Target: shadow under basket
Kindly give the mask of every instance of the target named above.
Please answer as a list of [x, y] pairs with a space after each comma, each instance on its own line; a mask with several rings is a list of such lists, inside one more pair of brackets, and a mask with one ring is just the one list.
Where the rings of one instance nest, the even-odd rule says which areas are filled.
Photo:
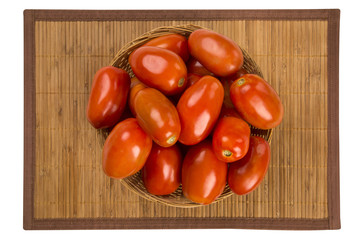
[[[138, 48], [150, 40], [164, 35], [173, 34], [180, 34], [188, 38], [192, 32], [198, 29], [202, 29], [204, 27], [193, 25], [186, 25], [182, 26], [169, 26], [156, 28], [144, 34], [125, 45], [116, 55], [110, 65], [126, 70], [129, 74], [131, 78], [135, 76], [128, 61], [129, 56], [133, 50]], [[181, 183], [177, 190], [171, 194], [162, 196], [153, 195], [148, 192], [145, 187], [141, 177], [141, 170], [137, 173], [122, 180], [121, 181], [128, 189], [146, 199], [164, 204], [175, 207], [188, 208], [202, 206], [201, 204], [195, 203], [186, 198], [182, 193], [182, 188]], [[247, 72], [259, 75], [259, 76], [263, 77], [260, 69], [255, 62], [244, 49], [240, 47], [243, 53], [244, 59], [243, 67]], [[258, 129], [250, 125], [252, 136], [259, 136], [271, 143], [271, 138], [273, 129], [266, 130]], [[220, 201], [232, 195], [233, 193], [227, 184], [223, 192], [214, 202]], [[110, 130], [99, 130], [101, 135], [103, 136], [102, 143], [103, 144]]]

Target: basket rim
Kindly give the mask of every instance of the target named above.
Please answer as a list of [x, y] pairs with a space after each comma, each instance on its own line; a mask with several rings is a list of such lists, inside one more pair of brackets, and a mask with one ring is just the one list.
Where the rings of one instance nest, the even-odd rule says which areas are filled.
[[[121, 184], [125, 185], [130, 191], [146, 199], [154, 202], [158, 202], [168, 206], [182, 208], [194, 208], [196, 207], [207, 206], [207, 205], [196, 203], [191, 201], [185, 204], [185, 203], [170, 202], [160, 198], [166, 195], [160, 196], [160, 197], [149, 193], [140, 195], [138, 191], [135, 190], [126, 178], [120, 180]], [[233, 195], [233, 192], [229, 192], [229, 193], [223, 196], [221, 197], [223, 198], [218, 198], [213, 202], [211, 204], [217, 203]], [[179, 187], [180, 189], [181, 185], [181, 183]]]

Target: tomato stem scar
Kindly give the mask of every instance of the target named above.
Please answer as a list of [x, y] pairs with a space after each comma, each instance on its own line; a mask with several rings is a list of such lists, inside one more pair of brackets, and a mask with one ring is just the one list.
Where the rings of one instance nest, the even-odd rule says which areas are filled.
[[181, 78], [178, 83], [178, 87], [182, 87], [184, 85], [185, 79], [183, 78]]
[[228, 150], [223, 150], [223, 155], [226, 157], [231, 157], [232, 156], [232, 152]]
[[237, 85], [240, 86], [245, 83], [245, 79], [243, 78], [241, 78], [237, 80]]
[[173, 142], [176, 140], [176, 136], [173, 136], [169, 138], [166, 142], [169, 144], [175, 143]]

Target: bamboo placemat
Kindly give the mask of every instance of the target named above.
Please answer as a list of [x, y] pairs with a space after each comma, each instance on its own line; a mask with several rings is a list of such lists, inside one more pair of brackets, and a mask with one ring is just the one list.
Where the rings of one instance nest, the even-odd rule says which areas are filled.
[[[338, 68], [339, 54], [339, 10], [210, 10], [103, 11], [25, 10], [24, 15], [25, 120], [24, 165], [24, 229], [84, 229], [127, 228], [244, 228], [277, 229], [340, 229], [339, 188]], [[155, 27], [186, 24], [201, 25], [228, 36], [237, 42], [253, 57], [262, 70], [264, 76], [281, 96], [285, 111], [283, 123], [274, 131], [271, 148], [271, 163], [265, 179], [258, 189], [246, 196], [232, 196], [218, 203], [190, 209], [175, 208], [143, 199], [125, 188], [120, 181], [111, 180], [103, 174], [101, 167], [101, 136], [86, 121], [85, 110], [94, 73], [101, 67], [109, 64], [116, 53], [124, 44]]]

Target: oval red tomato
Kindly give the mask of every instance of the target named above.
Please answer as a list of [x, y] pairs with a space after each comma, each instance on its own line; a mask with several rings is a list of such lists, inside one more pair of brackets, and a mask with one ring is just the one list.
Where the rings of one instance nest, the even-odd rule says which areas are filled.
[[180, 56], [169, 50], [157, 47], [147, 46], [143, 46], [133, 51], [129, 58], [129, 62], [132, 69], [137, 78], [145, 84], [150, 87], [156, 88], [166, 95], [173, 95], [181, 92], [185, 89], [187, 82], [187, 70], [184, 62]]
[[212, 31], [204, 29], [200, 29], [191, 33], [188, 40], [188, 45], [190, 54], [195, 58], [207, 69], [211, 72], [218, 76], [228, 76], [233, 74], [241, 68], [243, 64], [243, 56], [242, 52], [240, 48], [234, 41], [227, 37]]
[[180, 142], [186, 145], [194, 145], [205, 139], [211, 132], [218, 118], [221, 108], [224, 96], [224, 90], [219, 80], [210, 76], [204, 76], [192, 86], [187, 89], [180, 98], [177, 107], [181, 123], [181, 133], [179, 139]]
[[219, 120], [214, 129], [213, 135], [212, 142], [213, 149], [216, 156], [219, 160], [226, 162], [233, 162], [238, 160], [244, 157], [248, 150], [249, 146], [250, 132], [250, 128], [248, 124], [240, 118], [232, 117], [224, 117]]
[[114, 178], [121, 179], [137, 173], [144, 165], [147, 158], [150, 153], [152, 145], [151, 137], [145, 133], [134, 118], [129, 118], [116, 125], [107, 138], [104, 145], [102, 154], [103, 160], [102, 162], [103, 170], [107, 176]]
[[136, 94], [141, 90], [147, 87], [147, 86], [140, 81], [135, 77], [131, 79], [131, 83], [130, 87], [129, 98], [128, 102], [129, 108], [134, 117], [136, 115], [134, 107], [134, 102]]
[[160, 146], [156, 144], [153, 144], [151, 152], [146, 162], [142, 171], [144, 184], [148, 192], [155, 195], [165, 195], [170, 194], [176, 190], [180, 186], [181, 172], [182, 158], [180, 150], [178, 146], [174, 145], [170, 147], [165, 148]]
[[143, 45], [144, 46], [151, 46], [163, 48], [171, 51], [179, 55], [183, 60], [185, 63], [189, 58], [188, 45], [186, 37], [183, 36], [179, 34], [168, 34], [170, 35], [161, 36], [153, 39]]
[[196, 74], [202, 76], [211, 75], [209, 76], [214, 76], [214, 74], [205, 68], [199, 61], [194, 58], [190, 58], [188, 62], [187, 63], [187, 69], [188, 73], [191, 73]]
[[185, 156], [182, 167], [182, 188], [184, 196], [194, 202], [202, 204], [210, 204], [220, 196], [224, 189], [226, 184], [227, 167], [227, 163], [218, 160], [215, 155], [212, 149], [211, 142], [207, 141], [204, 141], [191, 147]]
[[127, 72], [121, 69], [110, 66], [99, 69], [93, 79], [91, 91], [87, 107], [87, 119], [92, 125], [94, 127], [98, 129], [111, 127], [118, 123], [125, 108], [130, 85], [130, 78]]
[[282, 121], [284, 110], [280, 99], [275, 90], [264, 80], [260, 76], [253, 74], [247, 74], [233, 82], [230, 88], [230, 95], [232, 102], [242, 118], [250, 124], [261, 129], [269, 129], [278, 126]]
[[180, 135], [181, 127], [179, 116], [177, 111], [174, 105], [159, 91], [153, 88], [146, 88], [139, 91], [136, 95], [134, 102], [134, 107], [137, 119], [140, 125], [152, 138], [157, 144], [163, 147], [168, 147], [174, 145], [177, 141]]
[[238, 161], [229, 164], [228, 179], [228, 184], [231, 190], [238, 195], [242, 195], [250, 193], [252, 191], [261, 183], [265, 176], [269, 165], [270, 159], [270, 149], [269, 145], [267, 141], [260, 137], [254, 136], [250, 136], [250, 143], [248, 152], [245, 157]]

